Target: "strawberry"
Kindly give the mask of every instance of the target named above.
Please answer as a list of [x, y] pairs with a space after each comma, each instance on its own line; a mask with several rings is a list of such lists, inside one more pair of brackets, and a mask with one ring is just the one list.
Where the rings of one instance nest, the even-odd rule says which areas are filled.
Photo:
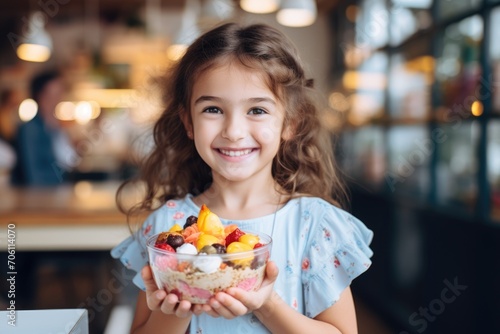
[[226, 247], [233, 242], [238, 241], [239, 238], [243, 235], [245, 235], [244, 231], [243, 233], [239, 228], [236, 228], [235, 230], [228, 235], [226, 236], [225, 241]]
[[263, 245], [262, 243], [256, 243], [253, 248], [254, 249], [256, 249], [264, 246]]
[[155, 247], [160, 249], [175, 253], [175, 249], [171, 246], [169, 244], [163, 243], [158, 243], [154, 245], [156, 246]]

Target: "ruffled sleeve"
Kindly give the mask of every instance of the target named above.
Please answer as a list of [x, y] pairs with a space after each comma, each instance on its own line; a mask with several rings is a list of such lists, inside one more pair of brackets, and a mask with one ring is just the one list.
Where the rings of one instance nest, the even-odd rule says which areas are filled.
[[305, 313], [309, 317], [314, 317], [334, 304], [339, 298], [341, 293], [351, 284], [352, 280], [368, 269], [371, 264], [370, 257], [374, 254], [369, 247], [374, 234], [363, 223], [348, 213], [329, 205], [325, 205], [320, 210], [324, 212], [323, 217], [312, 226], [302, 261], [302, 277], [304, 285]]
[[141, 289], [145, 291], [145, 286], [140, 273], [144, 266], [149, 263], [148, 253], [147, 251], [146, 242], [148, 238], [156, 233], [160, 224], [162, 213], [161, 214], [162, 209], [159, 209], [151, 214], [145, 221], [141, 228], [135, 233], [124, 240], [110, 251], [113, 258], [119, 259], [126, 268], [136, 272], [135, 276], [133, 278], [133, 283]]

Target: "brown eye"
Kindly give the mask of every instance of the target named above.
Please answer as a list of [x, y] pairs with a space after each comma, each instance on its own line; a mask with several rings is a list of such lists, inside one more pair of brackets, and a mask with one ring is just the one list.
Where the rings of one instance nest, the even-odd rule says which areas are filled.
[[203, 112], [208, 113], [222, 113], [222, 112], [219, 108], [215, 107], [208, 107], [204, 109]]
[[263, 110], [265, 109], [259, 108], [254, 108], [249, 111], [249, 114], [258, 115], [267, 114], [267, 111]]

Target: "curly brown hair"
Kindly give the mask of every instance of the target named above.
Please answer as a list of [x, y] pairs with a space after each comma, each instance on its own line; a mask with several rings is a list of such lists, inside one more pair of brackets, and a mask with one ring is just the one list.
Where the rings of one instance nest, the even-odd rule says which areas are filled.
[[271, 91], [285, 106], [284, 128], [291, 128], [293, 135], [281, 142], [279, 150], [273, 162], [272, 173], [275, 180], [290, 197], [299, 196], [316, 196], [324, 199], [337, 206], [342, 206], [346, 198], [346, 193], [335, 166], [332, 138], [327, 130], [323, 128], [319, 115], [320, 110], [316, 104], [315, 91], [312, 87], [312, 80], [307, 80], [296, 48], [281, 32], [267, 25], [257, 24], [242, 27], [234, 23], [227, 23], [207, 32], [196, 40], [187, 50], [184, 56], [162, 78], [162, 89], [165, 107], [153, 130], [154, 144], [152, 151], [141, 165], [136, 181], [141, 181], [145, 187], [145, 194], [141, 201], [133, 207], [125, 209], [120, 200], [120, 196], [127, 182], [120, 187], [117, 194], [117, 201], [120, 209], [129, 215], [151, 211], [170, 199], [183, 197], [189, 193], [196, 195], [201, 193], [212, 184], [211, 170], [196, 151], [193, 141], [188, 138], [182, 119], [189, 118], [191, 93], [194, 82], [202, 72], [231, 61], [236, 61], [263, 74]]

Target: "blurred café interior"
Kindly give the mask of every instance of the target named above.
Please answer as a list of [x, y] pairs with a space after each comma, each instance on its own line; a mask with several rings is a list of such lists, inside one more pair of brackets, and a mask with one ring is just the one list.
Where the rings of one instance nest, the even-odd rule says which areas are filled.
[[[335, 139], [338, 163], [347, 181], [351, 198], [349, 210], [375, 232], [373, 266], [351, 286], [359, 308], [359, 333], [500, 333], [498, 314], [500, 310], [500, 234], [500, 44], [494, 41], [500, 29], [500, 0], [240, 0], [19, 0], [0, 3], [0, 210], [2, 269], [7, 261], [7, 227], [16, 225], [16, 305], [18, 309], [87, 308], [91, 333], [126, 334], [137, 290], [129, 282], [130, 276], [109, 254], [109, 250], [130, 233], [125, 216], [116, 210], [115, 193], [120, 183], [135, 174], [137, 163], [149, 149], [151, 127], [162, 106], [153, 78], [182, 56], [183, 49], [202, 32], [222, 22], [266, 23], [279, 28], [293, 40], [325, 100], [324, 121]], [[17, 129], [37, 115], [37, 105], [30, 94], [30, 81], [36, 74], [57, 68], [66, 84], [63, 98], [52, 112], [65, 136], [60, 145], [63, 155], [53, 167], [59, 171], [61, 182], [55, 186], [17, 185], [10, 182], [17, 158], [11, 145]], [[306, 17], [286, 16], [286, 10], [296, 5], [307, 11]], [[8, 284], [1, 280], [0, 308], [6, 309]], [[129, 192], [131, 204], [138, 194]]]

